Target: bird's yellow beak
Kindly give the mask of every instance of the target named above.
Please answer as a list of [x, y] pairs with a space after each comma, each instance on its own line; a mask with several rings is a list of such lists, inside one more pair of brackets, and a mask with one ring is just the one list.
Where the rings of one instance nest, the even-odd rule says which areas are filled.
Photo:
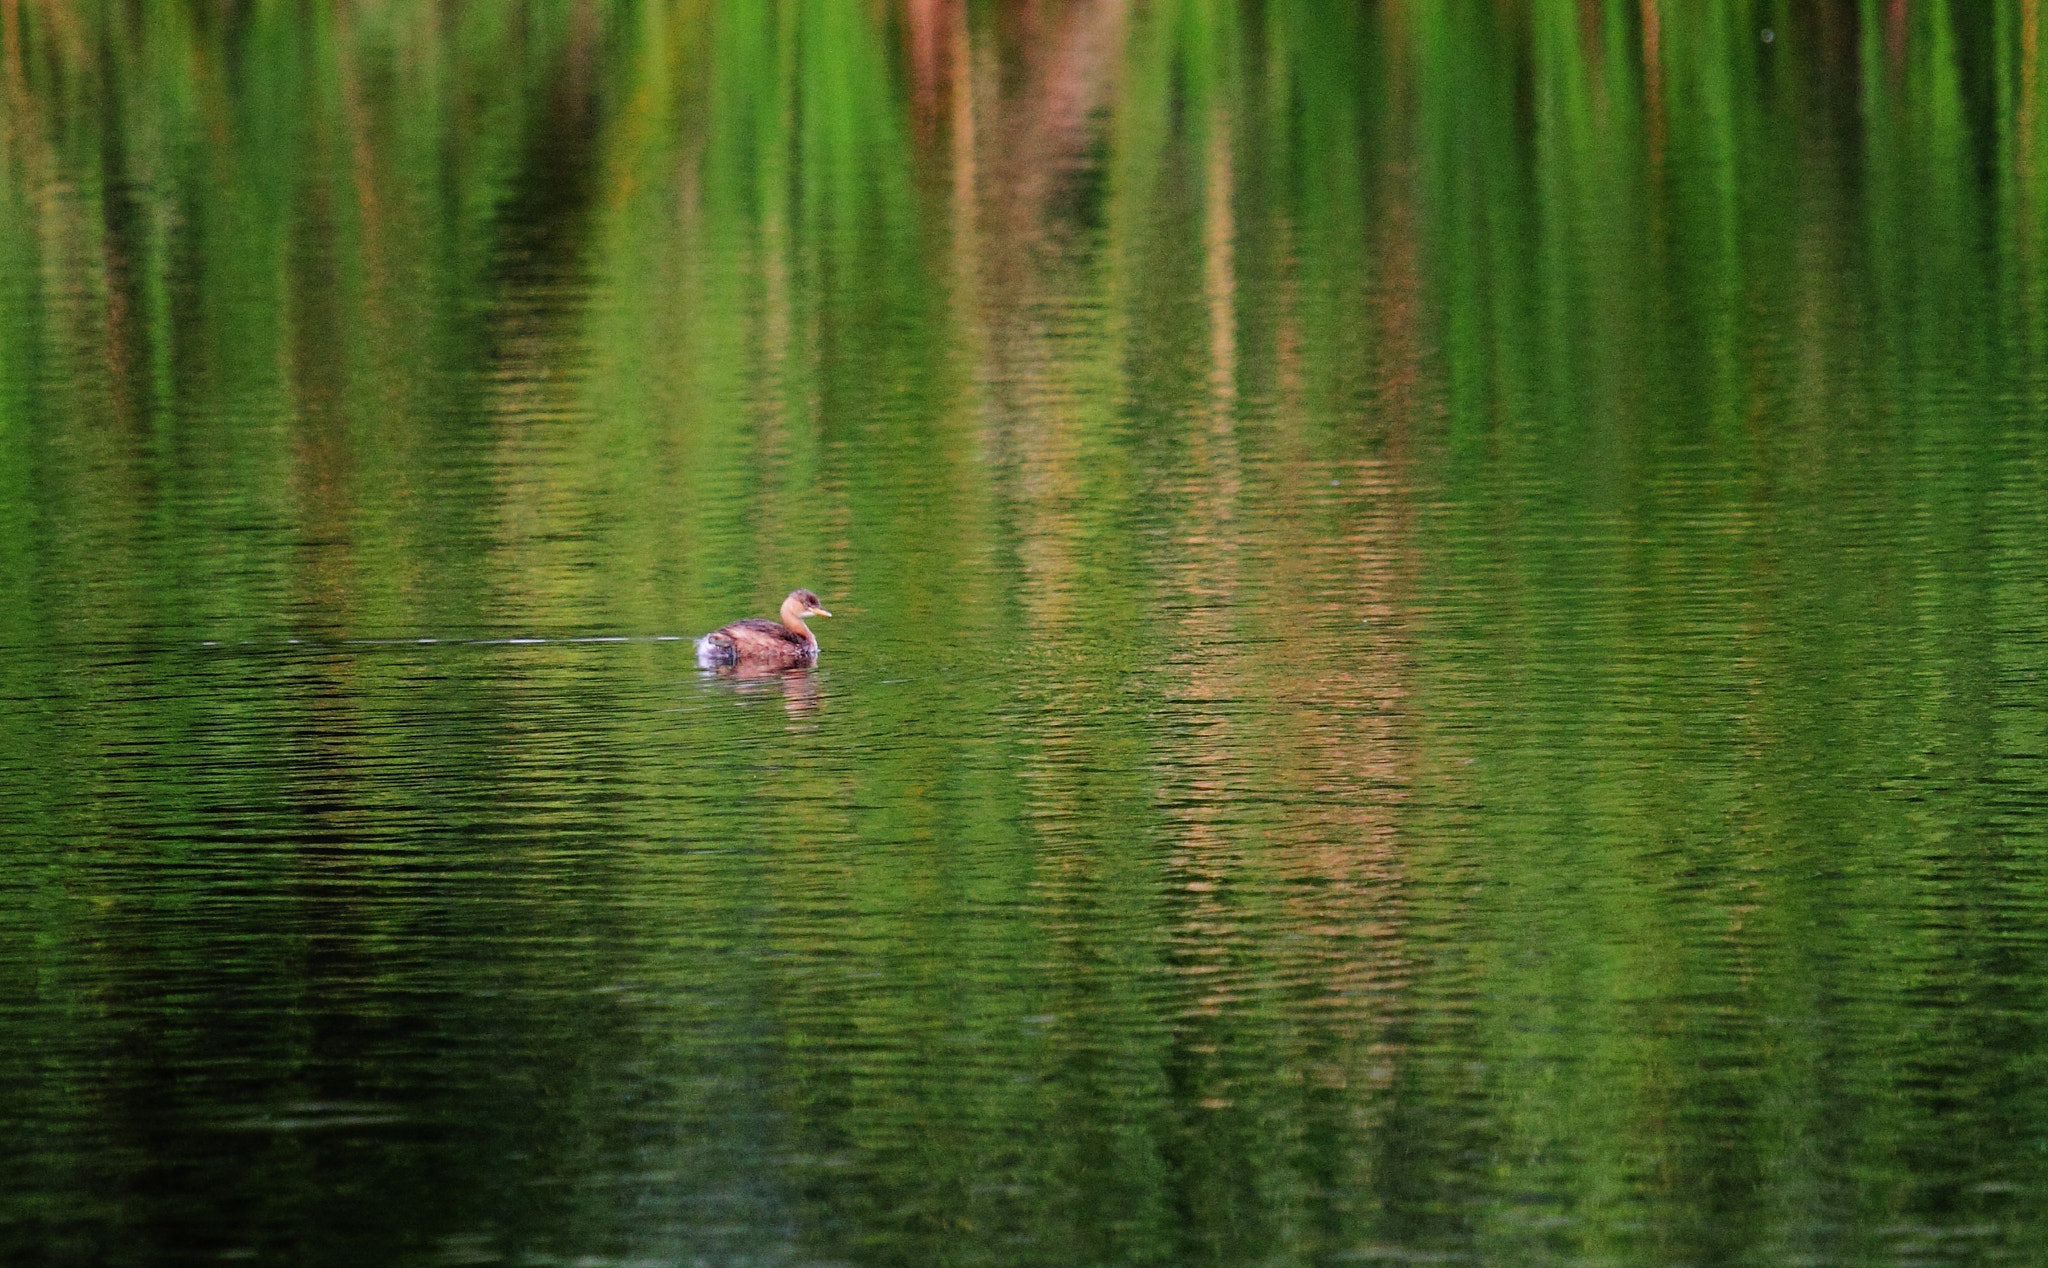
[[806, 615], [816, 616], [831, 617], [832, 613], [821, 607], [812, 607]]

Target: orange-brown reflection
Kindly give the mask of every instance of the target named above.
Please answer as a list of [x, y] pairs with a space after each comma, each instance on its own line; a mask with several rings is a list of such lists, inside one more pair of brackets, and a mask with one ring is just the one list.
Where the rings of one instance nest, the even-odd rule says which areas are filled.
[[[1166, 38], [1115, 3], [1054, 6], [1010, 13], [1011, 30], [977, 33], [972, 85], [954, 91], [954, 176], [976, 190], [954, 213], [982, 217], [964, 270], [974, 284], [988, 448], [1015, 516], [1023, 607], [1038, 645], [1091, 650], [1088, 671], [1071, 674], [1037, 715], [1030, 785], [1052, 890], [1077, 913], [1131, 881], [1114, 873], [1142, 863], [1068, 834], [1106, 800], [1145, 797], [1170, 828], [1171, 957], [1183, 978], [1182, 1053], [1202, 1106], [1229, 1104], [1227, 1063], [1210, 1061], [1258, 1001], [1308, 999], [1311, 1017], [1293, 1056], [1304, 1078], [1328, 1086], [1368, 1077], [1379, 1027], [1404, 980], [1395, 817], [1410, 775], [1399, 720], [1406, 694], [1399, 614], [1405, 562], [1404, 466], [1423, 353], [1413, 212], [1398, 195], [1371, 213], [1386, 229], [1369, 254], [1372, 284], [1303, 272], [1290, 222], [1240, 168], [1264, 141], [1255, 112], [1242, 112], [1229, 54], [1211, 50], [1218, 79], [1172, 103], [1120, 78], [1134, 40]], [[1379, 403], [1368, 449], [1325, 442], [1330, 384], [1361, 381]], [[1120, 689], [1161, 693], [1167, 721], [1135, 744], [1095, 721]], [[1105, 525], [1117, 516], [1160, 520], [1162, 547], [1114, 573], [1102, 549], [1127, 549]], [[1177, 381], [1142, 386], [1131, 379], [1139, 338], [1191, 352]], [[1172, 464], [1163, 470], [1135, 461], [1125, 411], [1144, 413]], [[1055, 930], [1076, 966], [1101, 958], [1078, 914]], [[1106, 646], [1161, 651], [1165, 662], [1104, 673]], [[1107, 207], [1072, 210], [1073, 188], [1095, 179], [1119, 191]], [[1136, 155], [1091, 153], [1107, 133], [1132, 143]], [[1245, 248], [1285, 243], [1277, 272]], [[1364, 330], [1333, 354], [1322, 331]], [[1262, 818], [1258, 803], [1291, 806], [1285, 819]], [[1200, 208], [1191, 233], [1181, 198]], [[1304, 312], [1302, 290], [1326, 307]]]

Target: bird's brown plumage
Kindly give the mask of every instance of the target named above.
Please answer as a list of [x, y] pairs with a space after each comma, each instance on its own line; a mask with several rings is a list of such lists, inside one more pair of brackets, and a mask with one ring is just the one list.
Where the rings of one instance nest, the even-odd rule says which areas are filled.
[[804, 588], [791, 592], [780, 607], [781, 623], [755, 617], [733, 622], [704, 636], [697, 645], [699, 663], [704, 666], [737, 665], [768, 667], [796, 667], [814, 664], [819, 645], [802, 618], [809, 616], [830, 616], [816, 594]]

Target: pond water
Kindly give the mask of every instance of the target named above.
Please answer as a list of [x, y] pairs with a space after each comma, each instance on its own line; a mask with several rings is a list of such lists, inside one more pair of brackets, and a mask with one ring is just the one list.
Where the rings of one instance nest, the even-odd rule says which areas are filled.
[[[15, 1263], [547, 1264], [2041, 1263], [2048, 1255], [2048, 149], [2034, 4], [1161, 3], [667, 5], [101, 6], [6, 2], [0, 61], [0, 1132], [0, 1255]], [[689, 638], [801, 587], [824, 596], [816, 669], [742, 678], [698, 670]]]

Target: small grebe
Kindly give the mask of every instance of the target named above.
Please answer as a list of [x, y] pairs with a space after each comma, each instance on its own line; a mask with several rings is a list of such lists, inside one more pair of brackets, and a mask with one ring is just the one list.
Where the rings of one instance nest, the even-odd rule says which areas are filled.
[[819, 596], [805, 588], [791, 592], [780, 607], [781, 623], [759, 618], [742, 619], [712, 632], [696, 641], [698, 665], [707, 668], [736, 665], [770, 668], [800, 667], [815, 664], [819, 645], [802, 618], [832, 615], [820, 605]]

